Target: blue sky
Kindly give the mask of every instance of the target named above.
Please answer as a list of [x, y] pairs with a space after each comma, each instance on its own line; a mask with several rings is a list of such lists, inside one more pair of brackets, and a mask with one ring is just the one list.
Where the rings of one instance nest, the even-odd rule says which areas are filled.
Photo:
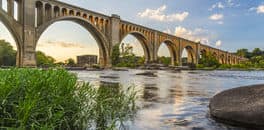
[[[114, 14], [120, 15], [122, 19], [147, 26], [158, 30], [166, 32], [192, 40], [201, 42], [219, 48], [230, 51], [234, 51], [240, 48], [247, 48], [251, 50], [256, 47], [264, 48], [264, 1], [260, 0], [61, 0], [61, 1], [82, 7], [91, 10], [109, 15]], [[49, 28], [42, 36], [39, 42], [40, 46], [39, 49], [46, 51], [51, 55], [58, 55], [53, 52], [49, 52], [50, 48], [43, 49], [45, 45], [61, 42], [65, 48], [65, 44], [70, 45], [70, 43], [74, 45], [80, 44], [83, 49], [83, 53], [92, 54], [98, 53], [96, 43], [86, 30], [82, 29], [79, 25], [69, 22], [63, 22], [59, 23], [56, 23]], [[12, 42], [11, 38], [7, 34], [6, 30], [1, 23], [0, 26], [0, 38], [4, 38]], [[138, 45], [135, 40], [135, 39], [127, 37], [124, 42], [136, 42], [133, 44]], [[162, 55], [167, 55], [164, 45], [161, 50]], [[74, 51], [81, 50], [68, 50], [75, 54]], [[141, 51], [141, 48], [134, 50]], [[67, 30], [77, 30], [74, 32]]]

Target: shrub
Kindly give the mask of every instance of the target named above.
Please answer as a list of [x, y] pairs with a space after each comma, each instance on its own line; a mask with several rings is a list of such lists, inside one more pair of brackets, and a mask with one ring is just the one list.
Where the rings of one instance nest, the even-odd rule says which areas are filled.
[[231, 69], [231, 65], [226, 64], [222, 64], [217, 68], [220, 69]]
[[[98, 89], [91, 87], [88, 83], [78, 82], [77, 76], [62, 69], [55, 70], [55, 69], [46, 70], [30, 69], [10, 69], [8, 70], [0, 70], [0, 128], [35, 129], [79, 129], [90, 128], [95, 123], [97, 127], [110, 128], [114, 128], [117, 121], [121, 122], [131, 116], [135, 109], [134, 101], [136, 93], [130, 89], [126, 92], [116, 88], [115, 93], [112, 92], [113, 88], [107, 91], [107, 87], [102, 86]], [[102, 123], [98, 123], [98, 119], [105, 119], [103, 124], [106, 125], [101, 127]]]

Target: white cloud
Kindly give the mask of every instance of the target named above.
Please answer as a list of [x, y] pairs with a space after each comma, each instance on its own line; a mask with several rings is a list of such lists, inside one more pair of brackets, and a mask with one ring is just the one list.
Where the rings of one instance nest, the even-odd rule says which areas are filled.
[[175, 28], [175, 35], [180, 37], [184, 37], [183, 38], [197, 42], [201, 42], [203, 44], [209, 45], [210, 41], [210, 39], [212, 39], [214, 37], [213, 34], [212, 34], [207, 30], [201, 28], [197, 28], [193, 30], [187, 29], [181, 26], [179, 26]]
[[45, 52], [46, 54], [55, 58], [58, 62], [62, 61], [63, 62], [69, 58], [72, 58], [76, 60], [76, 56], [89, 54], [94, 55], [99, 55], [99, 49], [97, 45], [91, 45], [87, 44], [75, 43], [60, 41], [41, 41], [37, 46], [37, 50]]
[[257, 8], [257, 13], [264, 13], [264, 5], [259, 5]]
[[216, 41], [215, 45], [216, 47], [220, 47], [222, 45], [222, 41], [221, 40], [217, 40], [219, 41]]
[[238, 7], [241, 5], [238, 3], [234, 2], [234, 0], [224, 0], [226, 1], [218, 2], [212, 5], [209, 9], [211, 11], [215, 9], [220, 9], [229, 8]]
[[209, 10], [211, 11], [216, 8], [223, 9], [226, 7], [221, 3], [223, 2], [219, 2], [214, 4], [213, 4]]
[[168, 14], [165, 14], [166, 7], [167, 9], [166, 5], [164, 5], [162, 6], [157, 9], [146, 9], [145, 11], [138, 13], [138, 16], [142, 18], [148, 18], [153, 20], [162, 21], [160, 22], [166, 21], [173, 22], [178, 21], [182, 22], [183, 21], [189, 16], [189, 12], [183, 11], [185, 12], [180, 13], [170, 14], [166, 15]]
[[173, 34], [173, 33], [169, 28], [163, 31], [164, 33]]
[[225, 17], [224, 16], [223, 14], [214, 14], [210, 16], [209, 19], [216, 21], [221, 20]]
[[236, 4], [232, 1], [234, 0], [227, 0], [227, 4], [230, 6], [234, 6]]
[[249, 11], [256, 11], [256, 13], [261, 14], [263, 14], [264, 12], [264, 4], [260, 5], [256, 7], [253, 7], [249, 8]]
[[43, 43], [42, 41], [38, 46], [53, 46], [54, 47], [55, 46], [63, 48], [82, 48], [89, 47], [89, 46], [78, 43], [74, 43], [61, 41], [47, 41]]

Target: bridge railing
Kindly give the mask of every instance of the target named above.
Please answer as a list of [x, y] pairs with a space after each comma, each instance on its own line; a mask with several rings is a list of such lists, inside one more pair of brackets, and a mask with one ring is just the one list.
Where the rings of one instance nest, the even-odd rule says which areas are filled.
[[37, 0], [40, 1], [54, 5], [70, 9], [75, 10], [79, 10], [77, 11], [83, 12], [89, 14], [90, 14], [101, 17], [101, 18], [110, 19], [110, 16], [100, 13], [93, 11], [80, 7], [73, 5], [63, 2], [56, 0]]

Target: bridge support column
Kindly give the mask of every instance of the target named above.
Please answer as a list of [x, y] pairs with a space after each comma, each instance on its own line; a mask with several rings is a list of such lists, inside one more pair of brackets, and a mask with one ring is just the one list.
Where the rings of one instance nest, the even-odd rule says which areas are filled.
[[2, 0], [0, 0], [0, 9], [2, 9]]
[[14, 14], [14, 0], [7, 0], [7, 11], [10, 17], [11, 15], [13, 18]]
[[119, 29], [120, 23], [120, 16], [113, 14], [111, 18], [110, 32], [110, 36], [109, 40], [110, 38], [109, 49], [110, 47], [109, 53], [110, 57], [109, 55], [110, 60], [109, 58], [109, 63], [105, 63], [108, 64], [106, 65], [110, 67], [112, 66], [112, 62], [111, 60], [113, 48], [115, 45], [119, 45], [122, 42], [120, 36], [120, 27]]
[[24, 50], [21, 51], [22, 55], [22, 65], [20, 66], [25, 67], [35, 67], [36, 65], [36, 55], [35, 50], [36, 46], [35, 37], [35, 29], [31, 27], [27, 27], [29, 26], [25, 27], [24, 28], [23, 45], [22, 49]]
[[150, 49], [150, 54], [152, 54], [152, 58], [153, 59], [149, 59], [153, 62], [158, 63], [158, 48], [159, 50], [158, 46], [159, 48], [158, 44], [159, 46], [158, 40], [158, 36], [157, 32], [155, 32], [154, 37], [154, 41], [150, 41], [153, 43], [150, 43], [154, 45], [153, 46], [152, 52], [154, 53], [151, 53], [151, 51]]
[[182, 47], [182, 42], [180, 38], [178, 44], [179, 49], [178, 47], [178, 53], [177, 51], [178, 56], [177, 60], [178, 66], [182, 66], [182, 50], [183, 52]]
[[201, 46], [199, 42], [196, 47], [196, 63], [194, 64], [198, 65], [200, 60], [200, 55], [201, 51], [200, 53], [201, 49], [200, 51]]
[[23, 5], [22, 1], [17, 1], [17, 6], [18, 4], [17, 8], [17, 12], [16, 10], [18, 18], [18, 22], [22, 23], [20, 22], [22, 22], [23, 14], [23, 6], [21, 5]]
[[36, 65], [36, 55], [35, 51], [36, 45], [36, 41], [35, 24], [35, 20], [31, 20], [34, 19], [35, 19], [35, 7], [31, 5], [35, 5], [35, 1], [31, 0], [26, 0], [28, 1], [24, 1], [23, 6], [24, 13], [23, 14], [23, 20], [24, 20], [22, 24], [23, 28], [22, 37], [21, 56], [21, 67], [35, 67]]

